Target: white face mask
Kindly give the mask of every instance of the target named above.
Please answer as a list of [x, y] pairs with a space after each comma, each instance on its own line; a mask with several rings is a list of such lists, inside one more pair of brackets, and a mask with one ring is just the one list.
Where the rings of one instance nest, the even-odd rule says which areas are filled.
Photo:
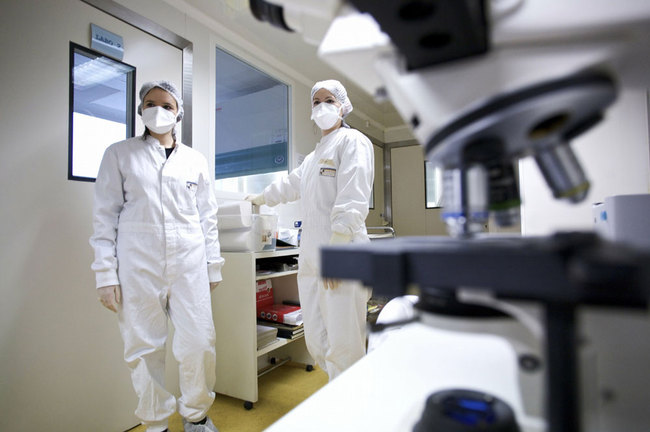
[[311, 119], [315, 121], [318, 126], [321, 130], [327, 130], [331, 128], [336, 124], [338, 120], [342, 118], [339, 114], [340, 107], [333, 104], [323, 102], [312, 108], [312, 112]]
[[151, 131], [155, 133], [162, 134], [166, 133], [173, 129], [176, 123], [176, 113], [158, 106], [143, 109], [142, 116], [142, 120], [145, 126]]

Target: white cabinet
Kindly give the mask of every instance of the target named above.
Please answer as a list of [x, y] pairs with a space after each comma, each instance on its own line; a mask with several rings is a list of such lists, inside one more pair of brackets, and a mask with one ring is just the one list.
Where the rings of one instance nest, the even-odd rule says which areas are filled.
[[223, 280], [212, 294], [212, 304], [216, 333], [216, 380], [215, 391], [245, 401], [245, 407], [249, 410], [258, 399], [258, 376], [288, 359], [307, 365], [306, 370], [310, 370], [314, 362], [307, 351], [303, 337], [293, 340], [277, 338], [275, 342], [257, 350], [256, 281], [262, 279], [272, 279], [272, 283], [275, 303], [286, 301], [299, 301], [296, 271], [279, 271], [269, 274], [256, 276], [256, 265], [263, 265], [298, 256], [298, 248], [265, 252], [224, 252], [225, 265], [222, 270]]

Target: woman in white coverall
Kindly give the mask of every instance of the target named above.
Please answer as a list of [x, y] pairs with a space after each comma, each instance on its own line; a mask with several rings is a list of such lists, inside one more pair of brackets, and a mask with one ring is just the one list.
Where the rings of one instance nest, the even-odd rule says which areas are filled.
[[374, 153], [370, 140], [360, 132], [350, 128], [342, 119], [353, 110], [344, 86], [334, 79], [315, 83], [311, 91], [312, 117], [323, 133], [321, 140], [301, 164], [286, 177], [271, 184], [259, 195], [246, 198], [255, 204], [272, 206], [300, 199], [303, 219], [299, 260], [298, 283], [300, 302], [303, 314], [306, 345], [312, 357], [332, 380], [365, 355], [367, 302], [370, 297], [370, 290], [355, 282], [323, 280], [320, 274], [320, 245], [369, 241], [365, 224], [374, 177]]
[[[95, 185], [93, 233], [90, 242], [96, 253], [92, 268], [95, 272], [99, 298], [103, 305], [117, 314], [124, 345], [124, 357], [131, 371], [132, 383], [139, 399], [135, 413], [147, 427], [148, 432], [167, 431], [168, 419], [177, 409], [182, 417], [185, 431], [218, 431], [206, 414], [214, 401], [215, 367], [215, 331], [212, 316], [210, 291], [221, 281], [221, 268], [224, 261], [220, 254], [217, 226], [217, 206], [207, 162], [203, 155], [177, 141], [174, 128], [183, 115], [182, 98], [174, 85], [166, 81], [144, 83], [140, 91], [141, 102], [138, 111], [146, 128], [143, 135], [113, 144], [105, 151]], [[164, 388], [165, 346], [168, 333], [167, 322], [168, 316], [174, 325], [173, 354], [178, 362], [181, 396], [178, 400]]]

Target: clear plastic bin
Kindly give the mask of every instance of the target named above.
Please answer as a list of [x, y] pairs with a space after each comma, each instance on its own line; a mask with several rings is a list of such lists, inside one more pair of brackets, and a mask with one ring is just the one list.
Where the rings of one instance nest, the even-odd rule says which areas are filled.
[[[274, 251], [276, 248], [278, 215], [252, 215], [250, 226], [245, 226], [237, 228], [219, 228], [219, 239], [222, 251], [231, 252], [247, 252]], [[230, 227], [237, 225], [237, 220], [241, 220], [241, 216], [235, 216], [223, 215], [218, 217], [219, 221], [219, 226]]]

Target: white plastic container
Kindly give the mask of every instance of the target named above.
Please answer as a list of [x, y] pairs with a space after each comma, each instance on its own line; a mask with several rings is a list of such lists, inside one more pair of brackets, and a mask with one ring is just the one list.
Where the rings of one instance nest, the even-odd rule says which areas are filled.
[[250, 226], [241, 226], [241, 216], [237, 215], [228, 215], [218, 216], [219, 224], [219, 239], [222, 251], [231, 252], [247, 252], [274, 251], [276, 247], [278, 215], [251, 215]]
[[607, 196], [603, 202], [594, 204], [592, 208], [596, 232], [605, 238], [609, 240], [625, 243], [631, 246], [650, 250], [650, 224], [649, 220], [650, 210], [650, 194], [630, 194], [626, 195]]

